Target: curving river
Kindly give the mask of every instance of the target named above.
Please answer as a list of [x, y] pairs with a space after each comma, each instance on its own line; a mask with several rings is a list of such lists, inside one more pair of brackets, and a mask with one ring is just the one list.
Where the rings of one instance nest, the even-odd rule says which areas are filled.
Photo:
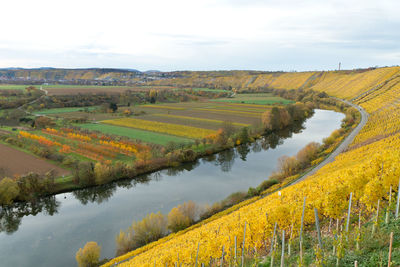
[[315, 114], [292, 132], [286, 132], [281, 135], [262, 139], [250, 145], [228, 150], [192, 163], [143, 176], [139, 179], [119, 181], [111, 184], [41, 199], [34, 203], [20, 203], [8, 208], [0, 208], [0, 266], [76, 266], [75, 252], [88, 241], [95, 241], [102, 246], [101, 257], [113, 257], [115, 252], [115, 236], [122, 229], [126, 229], [134, 220], [138, 220], [151, 212], [159, 212], [168, 213], [171, 208], [191, 199], [200, 204], [206, 203], [210, 204], [223, 199], [234, 192], [247, 190], [250, 186], [255, 187], [268, 177], [276, 167], [278, 158], [284, 155], [293, 155], [308, 143], [312, 141], [320, 142], [334, 130], [339, 128], [344, 115], [333, 111], [315, 110]]

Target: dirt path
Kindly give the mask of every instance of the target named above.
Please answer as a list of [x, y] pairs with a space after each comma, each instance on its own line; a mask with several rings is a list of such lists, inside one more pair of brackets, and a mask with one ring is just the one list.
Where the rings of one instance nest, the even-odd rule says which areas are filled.
[[34, 114], [23, 109], [23, 106], [32, 104], [36, 102], [40, 99], [48, 95], [48, 91], [42, 88], [42, 87], [41, 85], [39, 90], [44, 92], [45, 94], [28, 103], [22, 105], [17, 108], [23, 111], [27, 114], [33, 115], [36, 116], [47, 116], [45, 115], [40, 115]]
[[336, 156], [343, 152], [348, 146], [350, 144], [351, 144], [355, 137], [365, 125], [367, 123], [369, 115], [368, 114], [363, 108], [348, 101], [347, 100], [339, 99], [340, 100], [353, 107], [359, 110], [361, 114], [361, 120], [360, 122], [353, 130], [342, 142], [327, 158], [310, 171], [292, 184], [295, 184], [302, 181], [308, 177], [314, 174], [324, 166], [329, 163], [333, 162]]

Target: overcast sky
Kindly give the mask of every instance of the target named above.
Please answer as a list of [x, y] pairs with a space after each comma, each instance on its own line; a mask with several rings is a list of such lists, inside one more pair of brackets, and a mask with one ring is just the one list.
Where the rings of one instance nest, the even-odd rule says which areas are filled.
[[400, 0], [394, 0], [308, 0], [174, 0], [106, 0], [2, 0], [0, 6], [0, 67], [60, 67], [73, 68], [96, 67], [131, 68], [142, 70], [156, 69], [166, 71], [179, 70], [251, 69], [264, 70], [327, 70], [336, 68], [339, 61], [345, 69], [362, 67], [400, 65]]

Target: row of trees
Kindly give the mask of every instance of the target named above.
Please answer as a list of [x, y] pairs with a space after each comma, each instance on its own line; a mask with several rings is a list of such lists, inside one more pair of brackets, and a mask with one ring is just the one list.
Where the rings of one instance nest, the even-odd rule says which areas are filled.
[[42, 91], [38, 90], [34, 87], [28, 87], [26, 91], [20, 90], [0, 90], [0, 109], [15, 109], [36, 99], [43, 95]]
[[270, 178], [275, 179], [281, 181], [285, 178], [293, 175], [306, 168], [310, 166], [312, 161], [318, 158], [321, 151], [321, 145], [315, 142], [311, 142], [302, 149], [294, 156], [283, 156], [278, 159], [278, 170], [271, 175]]
[[[228, 95], [228, 93], [215, 92], [209, 91], [183, 90], [163, 89], [158, 90], [152, 89], [133, 90], [129, 90], [119, 93], [105, 93], [101, 92], [97, 93], [85, 93], [62, 95], [54, 95], [50, 97], [42, 98], [35, 104], [38, 108], [77, 107], [86, 107], [112, 103], [122, 106], [130, 106], [136, 104], [163, 102], [183, 102], [196, 100], [200, 97], [216, 98], [217, 97], [224, 97]], [[113, 109], [115, 108], [111, 107], [109, 108]]]
[[7, 205], [11, 204], [15, 199], [19, 200], [26, 201], [34, 199], [41, 195], [49, 194], [54, 191], [55, 185], [55, 173], [52, 171], [50, 171], [43, 175], [35, 173], [30, 173], [24, 176], [17, 177], [11, 178], [6, 177], [0, 180], [0, 205]]
[[283, 107], [276, 107], [276, 106], [269, 110], [265, 111], [262, 115], [262, 122], [264, 127], [267, 132], [271, 132], [281, 130], [287, 127], [295, 122], [301, 121], [303, 120], [312, 114], [314, 106], [310, 103], [305, 104], [301, 103], [297, 103], [292, 105], [287, 105]]

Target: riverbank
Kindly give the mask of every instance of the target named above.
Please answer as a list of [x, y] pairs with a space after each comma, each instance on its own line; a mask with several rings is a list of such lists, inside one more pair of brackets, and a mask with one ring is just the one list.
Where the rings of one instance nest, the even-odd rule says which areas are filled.
[[29, 266], [33, 265], [50, 266], [70, 266], [75, 264], [74, 254], [88, 241], [95, 241], [102, 246], [102, 257], [112, 258], [115, 254], [116, 246], [113, 241], [121, 229], [125, 229], [134, 221], [142, 220], [148, 213], [155, 212], [168, 213], [172, 208], [190, 200], [202, 205], [215, 203], [224, 199], [233, 192], [243, 191], [264, 181], [275, 169], [278, 158], [284, 155], [296, 154], [306, 143], [314, 141], [320, 142], [341, 126], [341, 121], [345, 116], [341, 113], [317, 109], [314, 115], [305, 122], [303, 128], [284, 138], [260, 139], [246, 146], [241, 146], [202, 158], [195, 162], [187, 163], [150, 174], [137, 177], [137, 180], [121, 180], [100, 186], [83, 189], [50, 197], [43, 203], [44, 207], [51, 207], [52, 217], [45, 209], [33, 208], [34, 215], [25, 208], [25, 203], [9, 207], [6, 211], [9, 225], [4, 225], [12, 232], [0, 234], [0, 258], [6, 258], [5, 264], [12, 266]]
[[129, 260], [133, 257], [146, 251], [160, 244], [184, 234], [188, 232], [236, 211], [241, 208], [251, 204], [262, 198], [264, 198], [282, 189], [295, 184], [305, 179], [312, 173], [321, 168], [333, 160], [336, 156], [344, 150], [367, 122], [368, 116], [366, 112], [362, 108], [347, 101], [341, 99], [339, 100], [355, 108], [360, 112], [361, 118], [359, 123], [354, 127], [352, 131], [346, 133], [346, 135], [341, 142], [337, 144], [334, 150], [325, 157], [325, 159], [318, 164], [306, 170], [301, 174], [293, 177], [289, 177], [280, 183], [277, 184], [264, 191], [261, 195], [246, 200], [223, 211], [216, 214], [205, 220], [201, 221], [182, 231], [172, 235], [170, 235], [157, 241], [116, 258], [110, 261], [103, 266], [110, 266], [114, 264], [118, 264]]

